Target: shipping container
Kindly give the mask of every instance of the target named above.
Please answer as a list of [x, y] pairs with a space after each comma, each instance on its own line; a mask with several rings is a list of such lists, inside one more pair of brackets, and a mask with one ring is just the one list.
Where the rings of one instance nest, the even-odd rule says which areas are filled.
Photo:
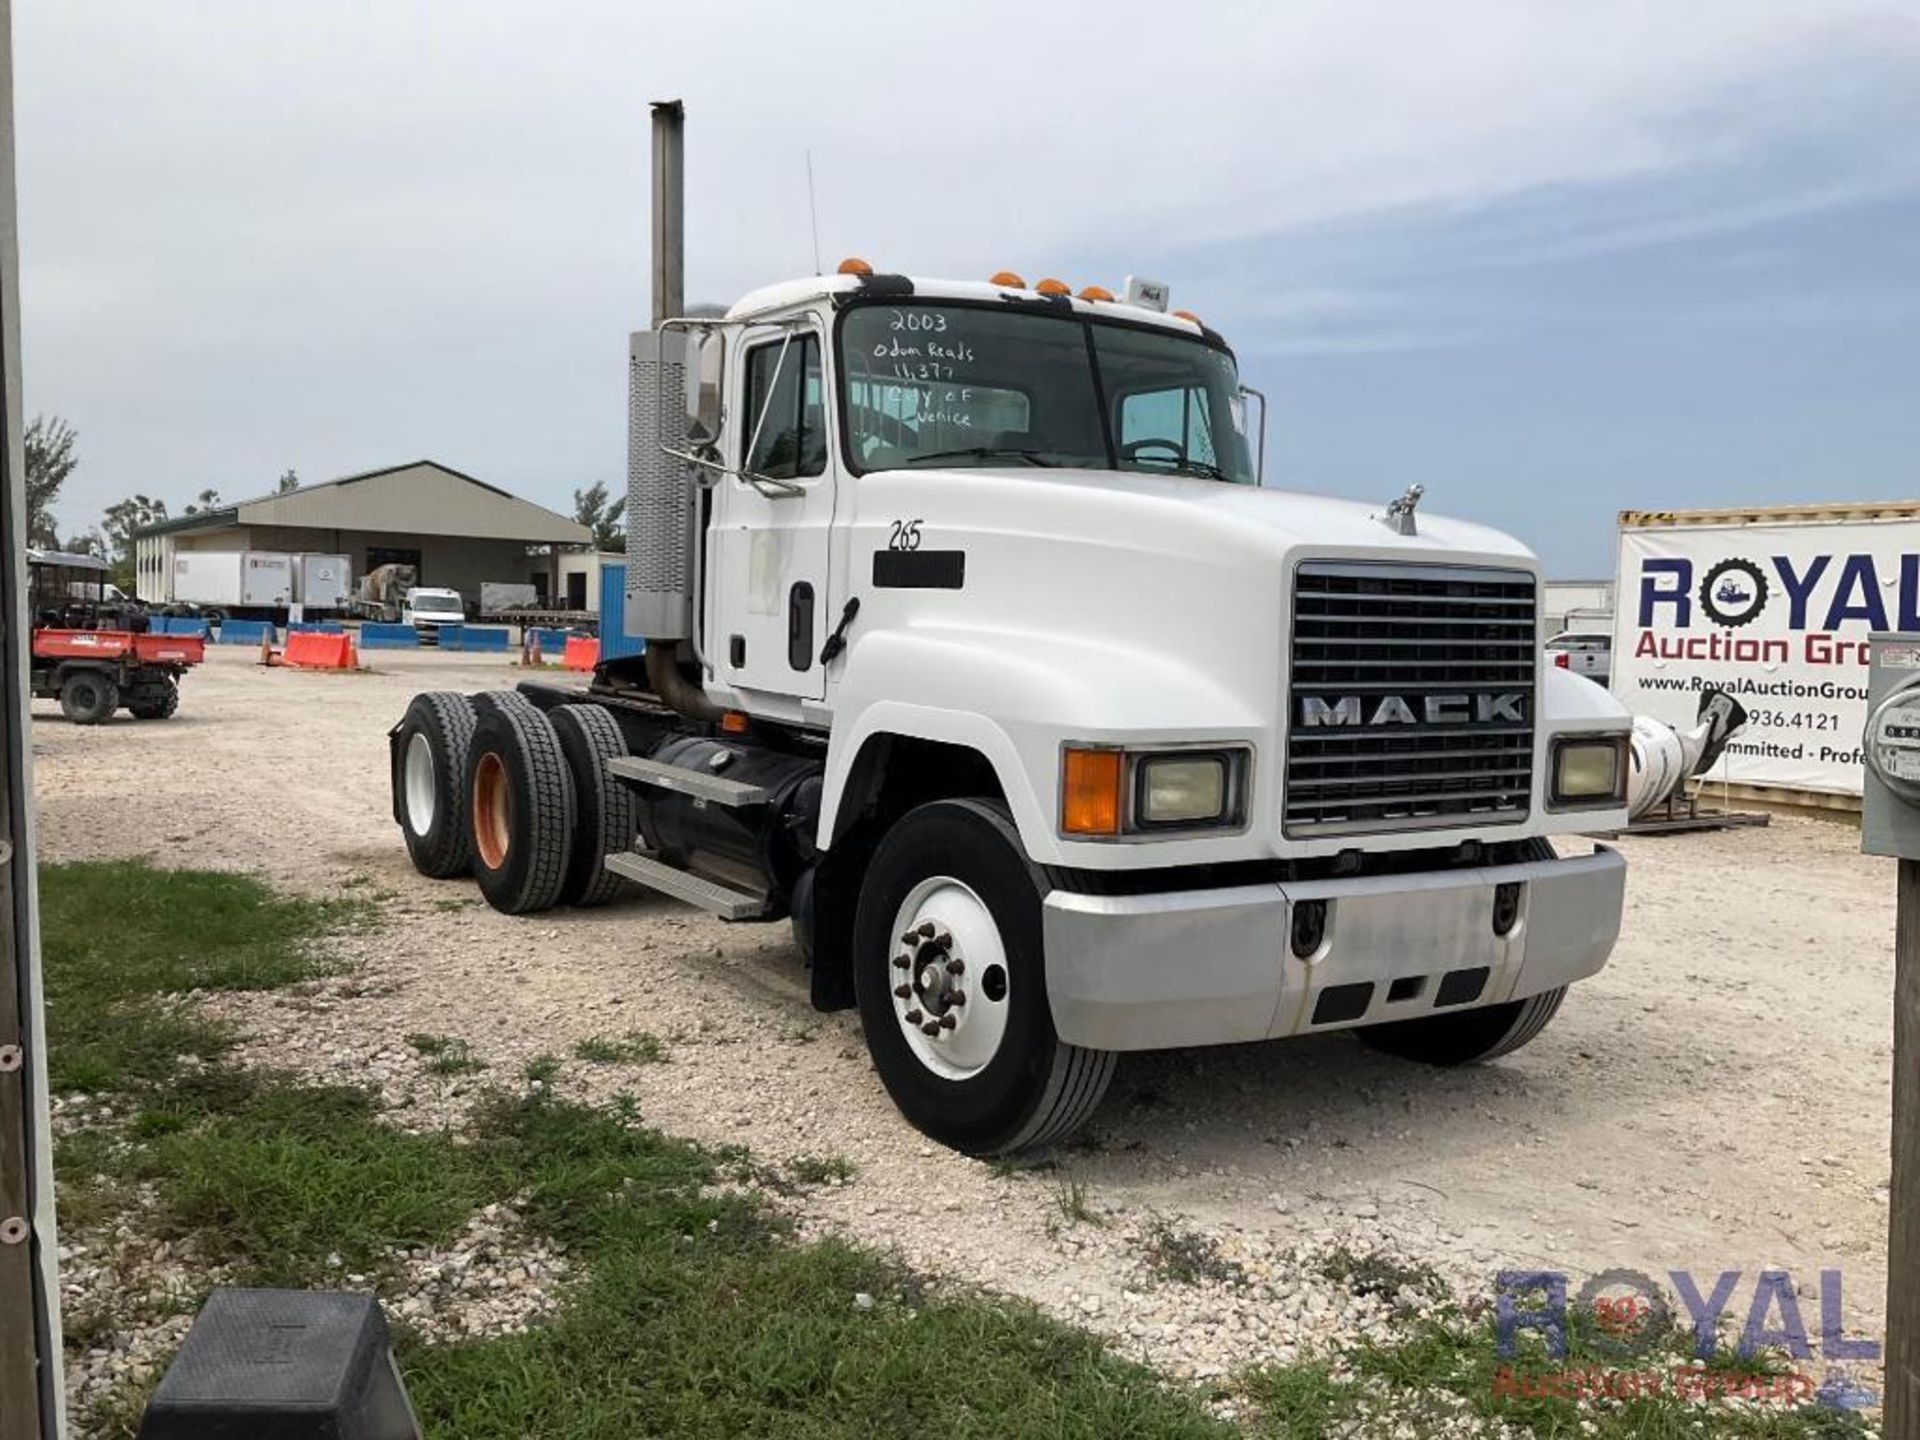
[[1831, 808], [1857, 808], [1862, 782], [1868, 634], [1888, 630], [1920, 630], [1920, 501], [1620, 513], [1611, 688], [1630, 709], [1680, 727], [1693, 725], [1703, 689], [1725, 689], [1742, 704], [1750, 717], [1706, 782], [1716, 791], [1724, 784], [1746, 795]]

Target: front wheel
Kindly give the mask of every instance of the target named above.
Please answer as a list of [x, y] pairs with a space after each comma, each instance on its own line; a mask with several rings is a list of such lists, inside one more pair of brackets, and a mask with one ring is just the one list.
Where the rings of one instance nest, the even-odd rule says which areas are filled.
[[60, 701], [63, 712], [72, 723], [86, 725], [104, 723], [119, 708], [120, 700], [118, 685], [111, 677], [98, 671], [78, 670], [68, 675], [61, 686]]
[[861, 888], [855, 927], [855, 986], [868, 1050], [886, 1088], [907, 1119], [934, 1139], [971, 1155], [1002, 1154], [1063, 1139], [1092, 1115], [1114, 1073], [1114, 1054], [1066, 1044], [1055, 1033], [1046, 994], [1040, 890], [1006, 809], [981, 800], [945, 800], [922, 805], [899, 820], [880, 842]]
[[1405, 1059], [1445, 1067], [1484, 1062], [1508, 1054], [1533, 1040], [1555, 1016], [1567, 992], [1564, 986], [1519, 1001], [1359, 1028], [1358, 1037], [1372, 1048]]

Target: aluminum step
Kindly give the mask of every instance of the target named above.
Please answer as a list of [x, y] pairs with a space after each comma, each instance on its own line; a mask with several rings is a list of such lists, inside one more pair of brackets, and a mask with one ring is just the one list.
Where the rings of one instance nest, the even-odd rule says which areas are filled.
[[684, 901], [726, 920], [735, 921], [765, 918], [768, 906], [765, 897], [668, 865], [657, 859], [635, 852], [607, 855], [604, 863], [607, 869], [674, 898]]
[[736, 808], [763, 803], [770, 797], [764, 787], [729, 780], [718, 774], [679, 767], [646, 757], [629, 756], [612, 759], [607, 765], [609, 773], [621, 778], [669, 790], [730, 808]]

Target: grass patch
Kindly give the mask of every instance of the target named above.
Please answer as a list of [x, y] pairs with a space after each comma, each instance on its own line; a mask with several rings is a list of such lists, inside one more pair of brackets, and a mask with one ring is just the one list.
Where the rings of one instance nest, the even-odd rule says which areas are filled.
[[[295, 1286], [337, 1281], [342, 1273], [379, 1274], [389, 1266], [394, 1250], [445, 1241], [457, 1234], [475, 1209], [497, 1195], [500, 1188], [470, 1152], [447, 1136], [408, 1134], [377, 1121], [376, 1093], [358, 1088], [309, 1086], [269, 1072], [227, 1072], [235, 1090], [214, 1110], [176, 1093], [163, 1125], [135, 1157], [135, 1174], [156, 1186], [162, 1226], [233, 1265], [244, 1283]], [[152, 1131], [163, 1114], [145, 1111], [136, 1125]]]
[[1343, 1285], [1356, 1295], [1397, 1301], [1404, 1290], [1436, 1302], [1447, 1297], [1447, 1286], [1435, 1270], [1424, 1264], [1403, 1262], [1380, 1252], [1357, 1253], [1340, 1246], [1322, 1258], [1318, 1267], [1322, 1276]]
[[561, 1063], [558, 1057], [548, 1054], [543, 1054], [528, 1061], [523, 1067], [522, 1076], [532, 1087], [549, 1087], [560, 1075]]
[[198, 1014], [182, 997], [192, 991], [273, 989], [328, 973], [332, 967], [317, 942], [346, 925], [365, 922], [371, 912], [359, 901], [319, 901], [279, 896], [251, 877], [221, 872], [157, 870], [140, 861], [45, 864], [39, 870], [51, 1085], [55, 1092], [115, 1092], [162, 1080], [175, 1070], [182, 1055], [209, 1062], [225, 1052], [232, 1040], [226, 1028]]
[[1082, 1181], [1068, 1180], [1060, 1183], [1055, 1190], [1055, 1205], [1062, 1218], [1069, 1224], [1105, 1225], [1105, 1217], [1092, 1208], [1089, 1189]]
[[787, 1164], [787, 1172], [798, 1185], [815, 1187], [831, 1184], [843, 1184], [851, 1180], [856, 1172], [856, 1167], [843, 1156], [835, 1155], [824, 1156], [800, 1155]]
[[476, 1073], [486, 1068], [485, 1062], [474, 1056], [467, 1041], [457, 1038], [415, 1033], [405, 1037], [408, 1044], [427, 1061], [426, 1068], [432, 1073], [444, 1076], [453, 1076]]
[[527, 1186], [527, 1220], [591, 1261], [590, 1274], [555, 1321], [522, 1335], [455, 1346], [410, 1346], [402, 1361], [414, 1400], [431, 1433], [471, 1440], [642, 1435], [810, 1437], [927, 1434], [964, 1437], [1229, 1436], [1189, 1397], [1027, 1307], [966, 1297], [930, 1298], [915, 1277], [880, 1257], [836, 1243], [795, 1245], [751, 1194], [713, 1192], [718, 1158], [596, 1111], [538, 1094], [493, 1100], [478, 1116], [474, 1148]]
[[1244, 1284], [1247, 1276], [1241, 1266], [1220, 1253], [1218, 1242], [1200, 1232], [1180, 1227], [1162, 1217], [1156, 1217], [1150, 1222], [1145, 1240], [1145, 1256], [1150, 1269], [1161, 1278], [1185, 1285], [1205, 1283]]
[[[335, 1286], [360, 1273], [391, 1299], [406, 1281], [393, 1267], [398, 1252], [451, 1240], [484, 1205], [510, 1202], [529, 1231], [562, 1245], [576, 1268], [555, 1317], [518, 1336], [441, 1345], [401, 1335], [407, 1384], [431, 1437], [591, 1440], [624, 1435], [829, 1437], [914, 1434], [1069, 1439], [1125, 1435], [1222, 1440], [1233, 1434], [1191, 1395], [1029, 1307], [966, 1294], [936, 1295], [895, 1261], [838, 1243], [800, 1245], [754, 1189], [740, 1186], [744, 1154], [704, 1150], [643, 1127], [631, 1096], [598, 1110], [553, 1095], [561, 1061], [545, 1055], [526, 1066], [527, 1091], [481, 1093], [466, 1134], [407, 1134], [383, 1123], [375, 1090], [316, 1084], [222, 1062], [229, 1038], [171, 995], [171, 988], [283, 984], [319, 973], [315, 944], [350, 911], [277, 900], [246, 880], [94, 866], [48, 914], [49, 988], [63, 997], [64, 1043], [98, 1048], [93, 1065], [129, 1093], [113, 1120], [64, 1137], [59, 1154], [62, 1209], [77, 1225], [127, 1224], [181, 1243], [176, 1253], [240, 1283]], [[89, 1402], [79, 1420], [95, 1436], [131, 1436], [150, 1376]], [[109, 944], [81, 933], [129, 880], [142, 888], [145, 919]], [[139, 1306], [103, 1295], [98, 1312], [76, 1307], [74, 1340], [106, 1340]], [[118, 1056], [107, 1017], [177, 1022], [161, 1043]], [[828, 1155], [795, 1161], [794, 1176], [808, 1182], [850, 1177], [849, 1163]], [[458, 1042], [422, 1035], [408, 1040], [431, 1063], [463, 1054]], [[194, 911], [208, 894], [232, 901], [221, 924], [203, 925]]]
[[658, 1037], [646, 1031], [631, 1031], [621, 1037], [593, 1036], [578, 1042], [574, 1048], [576, 1059], [595, 1064], [643, 1064], [664, 1062], [667, 1057], [666, 1047]]
[[1325, 1362], [1309, 1362], [1285, 1367], [1270, 1367], [1253, 1372], [1243, 1381], [1243, 1391], [1258, 1409], [1260, 1433], [1300, 1440], [1321, 1440], [1351, 1423], [1359, 1411], [1360, 1389], [1350, 1380], [1337, 1379]]

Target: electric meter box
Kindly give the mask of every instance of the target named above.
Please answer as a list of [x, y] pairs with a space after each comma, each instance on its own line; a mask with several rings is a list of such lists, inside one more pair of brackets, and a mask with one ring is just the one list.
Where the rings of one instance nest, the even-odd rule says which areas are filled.
[[1920, 632], [1875, 633], [1869, 637], [1869, 691], [1862, 745], [1864, 765], [1862, 812], [1862, 848], [1865, 853], [1920, 860]]

